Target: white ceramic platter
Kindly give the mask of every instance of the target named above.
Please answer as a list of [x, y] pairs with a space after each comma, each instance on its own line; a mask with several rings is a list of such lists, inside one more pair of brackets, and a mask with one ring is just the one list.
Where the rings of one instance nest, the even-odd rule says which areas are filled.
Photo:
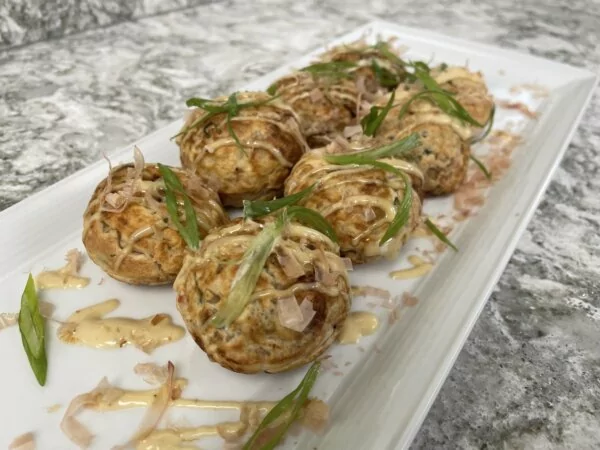
[[[513, 164], [505, 177], [490, 189], [487, 202], [477, 215], [456, 227], [451, 237], [461, 250], [457, 253], [447, 250], [426, 277], [396, 282], [387, 275], [391, 270], [408, 266], [407, 256], [430, 244], [428, 240], [411, 240], [397, 261], [377, 263], [357, 268], [350, 276], [354, 285], [374, 285], [398, 295], [408, 290], [419, 298], [417, 306], [403, 308], [397, 323], [388, 324], [389, 310], [372, 304], [376, 299], [355, 299], [353, 309], [374, 311], [383, 323], [376, 335], [363, 339], [359, 346], [334, 346], [329, 352], [338, 368], [323, 371], [312, 394], [327, 401], [332, 409], [332, 424], [322, 437], [306, 433], [287, 439], [286, 448], [377, 449], [406, 448], [411, 442], [538, 203], [573, 134], [597, 81], [589, 72], [542, 59], [424, 31], [375, 22], [350, 33], [327, 45], [349, 42], [366, 35], [369, 39], [394, 37], [409, 48], [407, 57], [461, 64], [468, 60], [470, 68], [482, 71], [495, 98], [515, 99], [509, 88], [526, 83], [537, 83], [549, 89], [549, 96], [542, 100], [523, 94], [517, 99], [540, 112], [538, 120], [529, 120], [517, 111], [499, 110], [495, 129], [512, 125], [526, 140], [513, 154]], [[149, 356], [132, 347], [103, 351], [62, 344], [56, 337], [56, 324], [47, 328], [49, 364], [48, 383], [43, 389], [36, 383], [24, 353], [17, 327], [0, 331], [0, 357], [2, 372], [0, 387], [0, 448], [5, 448], [16, 435], [34, 430], [40, 449], [64, 450], [76, 447], [58, 430], [65, 405], [77, 394], [91, 390], [104, 375], [117, 386], [144, 389], [144, 383], [132, 373], [137, 362], [173, 360], [179, 375], [191, 380], [184, 397], [241, 400], [279, 399], [299, 382], [306, 369], [280, 375], [242, 375], [232, 373], [209, 361], [188, 335], [183, 341], [160, 348]], [[60, 268], [68, 248], [83, 248], [80, 239], [83, 211], [96, 184], [108, 173], [106, 163], [101, 161], [0, 213], [0, 312], [17, 311], [28, 272], [38, 273], [43, 267]], [[121, 300], [122, 306], [114, 315], [141, 317], [164, 311], [181, 324], [171, 287], [153, 288], [132, 287], [109, 279], [88, 259], [81, 273], [92, 278], [92, 285], [80, 291], [42, 291], [41, 298], [56, 304], [56, 319], [64, 319], [76, 309], [113, 297]], [[143, 413], [142, 409], [102, 414], [87, 412], [81, 418], [96, 434], [93, 449], [105, 449], [125, 441], [135, 429]], [[182, 126], [180, 120], [136, 142], [148, 160], [178, 165], [178, 147], [168, 139]], [[232, 413], [170, 409], [165, 424], [207, 425], [238, 418]], [[259, 79], [243, 89], [264, 89], [275, 79], [311, 61], [322, 48]], [[430, 214], [449, 210], [452, 199], [427, 201], [426, 210]], [[132, 144], [110, 155], [114, 164], [131, 160]], [[203, 448], [221, 448], [219, 440], [206, 440], [196, 443]], [[64, 406], [58, 412], [50, 413], [46, 409], [55, 403]]]

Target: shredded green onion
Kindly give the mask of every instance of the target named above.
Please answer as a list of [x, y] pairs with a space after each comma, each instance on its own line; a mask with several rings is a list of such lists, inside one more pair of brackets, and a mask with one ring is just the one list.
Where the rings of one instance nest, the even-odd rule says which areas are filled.
[[397, 86], [400, 82], [399, 77], [394, 73], [386, 68], [379, 65], [374, 58], [371, 63], [371, 68], [377, 81], [378, 85], [388, 88], [393, 88]]
[[258, 200], [253, 201], [245, 200], [243, 202], [243, 212], [245, 218], [255, 218], [264, 216], [281, 209], [295, 204], [301, 201], [309, 195], [314, 189], [316, 184], [314, 184], [294, 194], [268, 201]]
[[[313, 363], [300, 383], [291, 393], [287, 395], [274, 406], [264, 418], [254, 433], [244, 446], [242, 450], [271, 450], [275, 448], [300, 414], [316, 381], [320, 367], [320, 362], [318, 361]], [[281, 421], [280, 428], [275, 436], [274, 436], [266, 443], [257, 448], [255, 445], [261, 434], [277, 421]]]
[[290, 221], [294, 219], [306, 226], [314, 229], [325, 235], [334, 242], [338, 243], [338, 239], [334, 229], [328, 221], [318, 212], [314, 210], [300, 206], [295, 205], [287, 208], [287, 215]]
[[492, 175], [488, 168], [486, 167], [484, 163], [472, 154], [471, 153], [470, 158], [477, 166], [488, 180], [492, 180]]
[[330, 61], [332, 62], [315, 63], [300, 69], [300, 71], [307, 72], [317, 76], [324, 76], [338, 78], [353, 78], [349, 71], [357, 67], [355, 63], [347, 61]]
[[402, 139], [386, 145], [372, 149], [346, 154], [327, 155], [323, 156], [326, 161], [332, 164], [341, 165], [361, 164], [366, 161], [368, 163], [373, 160], [397, 156], [412, 150], [420, 145], [420, 141], [418, 133], [413, 133]]
[[374, 136], [386, 117], [389, 112], [393, 107], [393, 104], [395, 96], [395, 92], [392, 92], [388, 101], [384, 107], [372, 106], [369, 113], [361, 120], [361, 127], [364, 135], [369, 136]]
[[[165, 197], [167, 210], [172, 221], [175, 225], [179, 233], [189, 247], [194, 250], [198, 250], [200, 239], [196, 214], [190, 199], [186, 193], [180, 180], [171, 168], [159, 163], [158, 165], [159, 171], [164, 181], [165, 187]], [[177, 194], [179, 194], [183, 200], [184, 213], [185, 217], [185, 224], [182, 224], [179, 214], [178, 207]]]
[[202, 98], [191, 98], [186, 101], [187, 107], [196, 107], [205, 111], [206, 113], [191, 124], [183, 129], [172, 138], [187, 134], [191, 130], [200, 126], [219, 114], [226, 114], [226, 123], [228, 131], [238, 147], [243, 151], [244, 147], [235, 133], [231, 124], [232, 118], [237, 116], [241, 110], [253, 107], [258, 107], [267, 104], [277, 97], [272, 97], [266, 100], [238, 103], [237, 93], [232, 93], [225, 102], [219, 102]]
[[474, 144], [483, 141], [490, 133], [493, 127], [494, 120], [495, 116], [495, 112], [496, 108], [494, 103], [491, 111], [487, 121], [484, 125], [485, 125], [483, 132], [478, 136], [471, 140], [471, 144]]
[[211, 320], [211, 324], [218, 328], [223, 328], [228, 326], [236, 320], [250, 301], [258, 280], [266, 262], [274, 247], [277, 240], [280, 236], [285, 223], [284, 219], [275, 221], [277, 222], [266, 224], [259, 234], [255, 237], [243, 256], [242, 261], [238, 268], [227, 297]]
[[395, 216], [378, 244], [383, 245], [388, 241], [397, 235], [400, 230], [405, 226], [409, 219], [412, 206], [413, 194], [412, 185], [408, 176], [404, 172], [399, 170], [392, 166], [389, 166], [396, 170], [391, 170], [382, 166], [380, 162], [375, 166], [399, 175], [403, 179], [405, 186], [403, 197], [399, 204], [398, 203]]
[[458, 249], [448, 238], [429, 218], [427, 218], [424, 223], [435, 236], [442, 242], [453, 249], [454, 251], [458, 252]]
[[38, 382], [41, 386], [45, 385], [47, 374], [47, 359], [45, 345], [45, 338], [44, 319], [41, 314], [39, 308], [39, 302], [33, 278], [30, 273], [27, 282], [21, 298], [21, 306], [18, 319], [18, 323], [23, 345], [25, 351], [31, 367]]
[[429, 101], [438, 107], [449, 116], [454, 117], [462, 121], [478, 127], [482, 127], [485, 126], [476, 121], [456, 99], [448, 92], [441, 90], [424, 90], [414, 95], [404, 104], [400, 110], [398, 117], [400, 119], [407, 113], [410, 106], [413, 102], [419, 99], [424, 99]]

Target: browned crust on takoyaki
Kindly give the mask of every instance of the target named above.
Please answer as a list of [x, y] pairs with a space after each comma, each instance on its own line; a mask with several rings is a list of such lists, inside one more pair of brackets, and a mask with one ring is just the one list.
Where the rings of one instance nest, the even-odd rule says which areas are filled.
[[413, 229], [419, 224], [422, 203], [418, 193], [422, 179], [418, 170], [404, 161], [388, 159], [381, 160], [396, 167], [409, 169], [408, 175], [414, 185], [411, 210], [408, 221], [395, 237], [382, 247], [379, 242], [395, 216], [397, 205], [404, 196], [405, 182], [398, 176], [370, 166], [337, 166], [329, 164], [322, 158], [327, 149], [318, 149], [306, 154], [297, 164], [286, 182], [285, 195], [290, 195], [307, 188], [314, 184], [316, 188], [301, 202], [305, 206], [320, 212], [334, 228], [338, 237], [341, 255], [348, 257], [356, 264], [364, 263], [384, 256], [388, 258], [395, 257]]
[[360, 96], [353, 80], [332, 78], [325, 76], [319, 76], [306, 72], [299, 71], [281, 78], [271, 86], [272, 91], [293, 108], [299, 115], [303, 132], [311, 149], [330, 141], [330, 137], [342, 132], [345, 127], [355, 122], [360, 102]]
[[[133, 164], [127, 164], [114, 168], [110, 175], [110, 188], [107, 192], [107, 178], [100, 182], [96, 188], [84, 214], [84, 229], [82, 239], [90, 258], [113, 278], [130, 284], [157, 285], [173, 282], [181, 267], [186, 245], [170, 219], [166, 210], [164, 194], [164, 185], [157, 166], [153, 164], [146, 164], [138, 179], [132, 179]], [[203, 185], [182, 170], [173, 168], [188, 193], [198, 218], [200, 236], [205, 235], [209, 229], [227, 223], [228, 219], [215, 192]], [[107, 203], [107, 194], [127, 198], [125, 206], [116, 210]]]
[[[350, 288], [345, 268], [338, 254], [338, 247], [318, 232], [298, 225], [289, 225], [267, 261], [256, 286], [252, 299], [238, 318], [226, 328], [215, 328], [209, 321], [227, 297], [242, 257], [252, 239], [260, 232], [262, 225], [252, 221], [243, 222], [239, 219], [235, 225], [227, 226], [215, 231], [205, 239], [199, 252], [186, 257], [183, 268], [176, 281], [177, 306], [191, 335], [211, 360], [232, 371], [246, 373], [286, 371], [313, 361], [335, 341], [350, 308]], [[311, 302], [316, 314], [307, 327], [301, 332], [288, 329], [279, 322], [277, 307], [278, 298], [293, 295], [299, 304], [306, 299]], [[286, 252], [293, 257], [300, 255], [304, 273], [291, 276], [287, 274], [281, 258]], [[329, 267], [333, 276], [326, 285], [318, 280], [317, 269], [318, 265]]]
[[[298, 119], [294, 111], [278, 99], [270, 100], [269, 94], [258, 92], [237, 93], [238, 103], [269, 101], [259, 106], [240, 109], [237, 115], [231, 118], [230, 129], [227, 123], [227, 117], [225, 113], [218, 114], [207, 120], [199, 126], [189, 129], [187, 128], [206, 115], [204, 110], [196, 109], [191, 112], [177, 140], [180, 150], [182, 165], [193, 172], [205, 182], [216, 189], [224, 205], [240, 207], [243, 200], [270, 199], [281, 194], [284, 181], [293, 165], [308, 147], [301, 133]], [[243, 146], [236, 144], [233, 133]], [[216, 100], [225, 102], [226, 98]]]

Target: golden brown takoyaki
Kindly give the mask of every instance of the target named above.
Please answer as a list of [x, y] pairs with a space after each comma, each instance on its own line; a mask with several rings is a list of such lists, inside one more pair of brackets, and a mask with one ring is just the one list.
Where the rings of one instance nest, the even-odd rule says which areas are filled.
[[[409, 152], [403, 154], [401, 158], [413, 163], [422, 171], [425, 181], [423, 192], [428, 195], [442, 195], [454, 192], [463, 182], [467, 171], [470, 155], [470, 141], [473, 135], [471, 126], [454, 117], [448, 115], [427, 99], [419, 99], [410, 102], [405, 113], [400, 117], [399, 112], [405, 104], [411, 100], [419, 91], [413, 87], [401, 86], [395, 92], [395, 108], [390, 110], [373, 137], [357, 136], [351, 139], [355, 142], [370, 145], [381, 145], [401, 139], [415, 132], [420, 135], [420, 145]], [[382, 106], [388, 103], [389, 95], [378, 100], [378, 104]]]
[[354, 123], [359, 112], [360, 96], [353, 80], [346, 78], [302, 71], [298, 71], [284, 77], [275, 82], [268, 90], [278, 96], [295, 110], [299, 116], [303, 132], [311, 148], [330, 142], [331, 137], [342, 132], [345, 127]]
[[314, 185], [313, 191], [300, 202], [303, 206], [316, 210], [329, 221], [338, 236], [341, 255], [349, 257], [354, 263], [363, 263], [383, 256], [390, 259], [395, 257], [413, 229], [419, 224], [421, 215], [421, 202], [419, 194], [424, 178], [418, 168], [407, 162], [397, 159], [388, 158], [380, 160], [405, 172], [410, 180], [411, 205], [406, 223], [391, 239], [384, 243], [380, 242], [395, 217], [406, 190], [405, 182], [400, 176], [369, 165], [338, 165], [327, 162], [326, 157], [332, 146], [310, 151], [301, 158], [286, 181], [285, 194], [290, 195]]
[[179, 146], [182, 165], [194, 173], [218, 192], [224, 205], [241, 206], [244, 199], [270, 199], [281, 194], [284, 181], [292, 167], [308, 147], [300, 129], [298, 118], [294, 111], [280, 99], [261, 92], [243, 92], [205, 102], [191, 112], [176, 140]]
[[454, 94], [454, 98], [466, 109], [473, 119], [483, 125], [489, 120], [494, 104], [493, 98], [489, 92], [481, 72], [472, 72], [465, 67], [441, 65], [432, 69], [431, 74], [441, 88]]
[[335, 63], [341, 63], [338, 70], [344, 70], [351, 75], [357, 84], [359, 90], [372, 94], [382, 91], [394, 90], [404, 78], [406, 71], [396, 51], [390, 43], [382, 41], [372, 45], [363, 40], [348, 44], [340, 45], [332, 48], [319, 57], [319, 63], [333, 63], [332, 67], [336, 68]]
[[[173, 282], [182, 265], [186, 244], [172, 222], [166, 209], [165, 201], [164, 182], [156, 165], [146, 163], [138, 159], [135, 164], [125, 164], [112, 169], [109, 174], [96, 188], [84, 214], [84, 226], [82, 240], [91, 259], [113, 278], [130, 284], [157, 285]], [[197, 217], [200, 235], [204, 236], [213, 228], [229, 222], [228, 218], [222, 207], [217, 194], [193, 176], [179, 169], [173, 168], [190, 198]]]
[[339, 247], [326, 236], [310, 228], [294, 223], [285, 225], [276, 239], [256, 283], [247, 294], [252, 296], [239, 316], [226, 327], [217, 327], [211, 319], [225, 303], [236, 279], [246, 252], [256, 241], [258, 235], [268, 226], [273, 226], [274, 218], [269, 217], [256, 221], [239, 219], [234, 223], [215, 230], [204, 239], [198, 252], [186, 256], [182, 269], [174, 285], [177, 293], [177, 306], [191, 335], [210, 359], [233, 371], [247, 373], [285, 371], [312, 361], [325, 352], [337, 337], [350, 308], [350, 288], [346, 268], [339, 254]]

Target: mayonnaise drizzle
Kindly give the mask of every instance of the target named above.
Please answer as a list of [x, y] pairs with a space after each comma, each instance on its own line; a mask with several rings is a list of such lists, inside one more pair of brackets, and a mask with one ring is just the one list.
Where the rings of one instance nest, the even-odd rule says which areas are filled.
[[345, 322], [337, 341], [341, 344], [354, 344], [358, 343], [361, 337], [373, 334], [379, 328], [379, 321], [376, 315], [372, 313], [364, 311], [356, 311], [349, 314]]
[[[347, 285], [347, 270], [338, 256], [339, 247], [323, 234], [311, 228], [295, 223], [288, 223], [284, 229], [281, 236], [274, 244], [273, 253], [280, 247], [291, 257], [295, 259], [312, 273], [314, 265], [318, 263], [323, 265], [331, 272], [346, 279]], [[208, 236], [203, 243], [203, 251], [195, 256], [186, 258], [182, 269], [175, 283], [175, 290], [178, 284], [189, 277], [189, 272], [204, 261], [209, 260], [220, 260], [224, 263], [231, 263], [231, 249], [238, 249], [240, 260], [246, 248], [256, 236], [255, 232], [261, 229], [262, 225], [256, 222], [248, 221], [222, 228]], [[330, 285], [320, 281], [306, 282], [298, 281], [283, 289], [271, 288], [253, 291], [252, 300], [273, 298], [277, 299], [293, 296], [297, 293], [309, 291], [315, 291], [331, 297], [345, 294], [344, 284], [334, 283]], [[322, 242], [328, 249], [324, 251], [318, 249], [310, 250], [303, 242], [307, 240]], [[263, 276], [267, 277], [271, 276], [267, 271], [263, 271]]]
[[78, 250], [70, 250], [67, 254], [67, 262], [61, 269], [40, 272], [36, 277], [35, 283], [37, 288], [41, 290], [50, 289], [79, 289], [87, 286], [90, 282], [90, 277], [82, 277], [78, 275], [80, 254]]
[[[233, 122], [260, 122], [276, 126], [282, 132], [292, 136], [297, 143], [302, 146], [306, 152], [309, 148], [300, 130], [298, 117], [294, 110], [280, 100], [274, 100], [258, 108], [241, 109], [238, 114], [230, 119]], [[285, 158], [280, 148], [275, 147], [268, 139], [259, 138], [265, 133], [262, 133], [250, 141], [242, 142], [245, 153], [249, 156], [243, 160], [249, 160], [253, 151], [260, 149], [269, 152], [283, 167], [293, 167], [293, 162]], [[236, 146], [237, 142], [229, 134], [228, 137], [214, 140], [209, 142], [203, 146], [195, 146], [191, 148], [193, 154], [190, 159], [196, 164], [208, 153], [213, 153], [222, 147]], [[265, 93], [237, 93], [238, 101], [247, 102], [269, 99]], [[188, 126], [208, 112], [192, 117], [185, 125]], [[227, 122], [224, 120], [219, 123], [219, 127], [225, 127]], [[217, 98], [216, 102], [222, 100], [226, 102], [226, 98]], [[188, 133], [182, 139], [186, 139]]]
[[249, 426], [242, 422], [224, 422], [217, 425], [208, 425], [195, 427], [175, 428], [160, 429], [152, 431], [148, 436], [140, 441], [136, 446], [136, 450], [198, 450], [198, 447], [185, 445], [186, 442], [192, 442], [203, 438], [230, 435], [243, 435]]
[[[132, 195], [128, 201], [128, 205], [141, 205], [151, 210], [155, 218], [153, 223], [145, 225], [134, 231], [128, 236], [122, 236], [116, 251], [116, 256], [113, 263], [113, 270], [118, 270], [126, 258], [131, 255], [137, 243], [144, 238], [155, 235], [157, 239], [161, 239], [165, 229], [169, 227], [169, 216], [164, 203], [157, 200], [156, 197], [161, 198], [165, 195], [160, 193], [164, 188], [164, 181], [160, 177], [154, 180], [146, 180], [142, 178], [131, 180], [126, 177], [119, 183], [111, 185], [110, 192], [117, 192], [130, 188], [134, 193], [139, 192], [145, 196]], [[190, 189], [188, 193], [195, 203], [201, 202], [201, 206], [195, 205], [196, 215], [199, 228], [206, 234], [213, 228], [228, 221], [223, 209], [211, 192], [202, 186], [195, 189]], [[102, 195], [97, 195], [90, 203], [88, 211], [95, 207], [94, 213], [84, 221], [84, 226], [82, 234], [84, 241], [92, 226], [99, 223], [102, 227], [103, 218], [109, 213], [103, 211], [101, 207], [106, 192]], [[134, 250], [147, 256], [153, 252], [152, 248], [147, 249], [139, 246]], [[112, 179], [117, 172], [123, 170], [129, 170], [128, 166], [122, 166], [113, 169], [108, 176]], [[151, 197], [156, 199], [152, 201], [146, 197]], [[205, 189], [204, 193], [198, 190]]]
[[390, 277], [396, 280], [415, 278], [422, 276], [426, 274], [433, 268], [433, 264], [424, 260], [416, 255], [410, 255], [408, 258], [413, 267], [408, 269], [404, 269], [390, 272]]
[[185, 334], [185, 330], [181, 327], [173, 324], [170, 317], [165, 314], [158, 314], [142, 319], [120, 318], [104, 318], [104, 316], [118, 308], [121, 303], [115, 299], [110, 299], [98, 304], [76, 311], [59, 328], [57, 334], [61, 341], [70, 344], [77, 344], [95, 348], [119, 348], [131, 344], [148, 353], [158, 347], [181, 339]]
[[[400, 232], [383, 247], [378, 246], [378, 240], [372, 235], [377, 231], [380, 239], [383, 234], [387, 225], [393, 220], [396, 210], [395, 202], [399, 199], [399, 193], [403, 192], [404, 184], [399, 177], [387, 175], [385, 180], [376, 178], [371, 175], [374, 169], [368, 166], [342, 165], [336, 165], [327, 163], [319, 151], [313, 151], [302, 158], [296, 165], [286, 183], [286, 195], [290, 195], [316, 182], [316, 188], [306, 202], [306, 206], [318, 210], [326, 219], [337, 211], [358, 206], [381, 211], [379, 219], [369, 222], [366, 229], [352, 237], [351, 246], [356, 247], [362, 240], [370, 240], [365, 245], [364, 251], [366, 257], [374, 257], [380, 255], [388, 257], [394, 256], [404, 239], [404, 233]], [[332, 190], [340, 192], [340, 186], [347, 183], [358, 185], [387, 185], [388, 195], [384, 196], [370, 195], [365, 194], [352, 196], [340, 195], [340, 200], [332, 203], [318, 202], [311, 203], [312, 199], [319, 199], [321, 191]], [[404, 161], [393, 159], [385, 159], [387, 163], [406, 171], [410, 175], [422, 182], [423, 178], [421, 172], [412, 165]], [[342, 250], [351, 250], [351, 248], [342, 248]]]

